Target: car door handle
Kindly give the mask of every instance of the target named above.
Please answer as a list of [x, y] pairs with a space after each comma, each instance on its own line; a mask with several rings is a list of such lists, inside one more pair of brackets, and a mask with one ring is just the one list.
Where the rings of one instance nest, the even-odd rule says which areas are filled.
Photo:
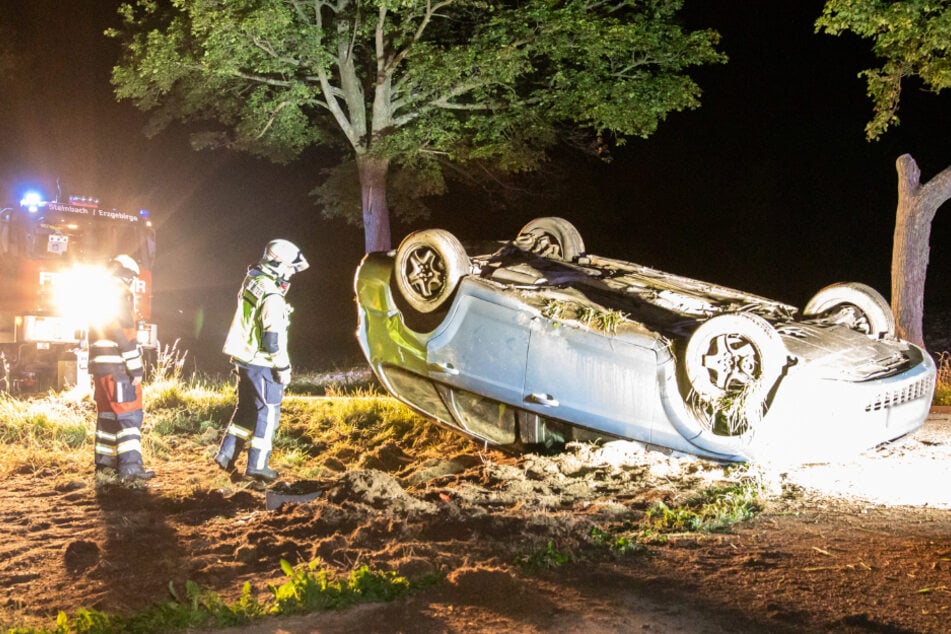
[[546, 407], [557, 407], [559, 404], [558, 400], [551, 395], [543, 393], [531, 393], [526, 397], [526, 401], [542, 405]]
[[429, 364], [430, 371], [448, 375], [455, 376], [459, 374], [459, 370], [449, 363], [437, 362]]

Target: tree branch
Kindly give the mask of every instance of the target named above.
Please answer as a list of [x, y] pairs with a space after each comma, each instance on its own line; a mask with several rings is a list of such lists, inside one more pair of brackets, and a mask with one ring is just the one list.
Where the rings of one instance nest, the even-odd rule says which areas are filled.
[[406, 46], [386, 64], [382, 71], [386, 73], [391, 73], [402, 61], [408, 55], [414, 44], [418, 42], [422, 37], [427, 27], [435, 15], [437, 11], [453, 3], [454, 0], [445, 0], [432, 4], [431, 0], [427, 0], [427, 8], [420, 23], [415, 32], [411, 43]]
[[919, 189], [918, 195], [931, 211], [932, 219], [939, 207], [951, 198], [951, 166], [949, 166], [931, 179]]
[[277, 116], [282, 109], [286, 106], [292, 103], [288, 101], [284, 101], [279, 104], [272, 112], [269, 118], [267, 124], [263, 128], [258, 135], [256, 135], [255, 139], [261, 139], [267, 132], [273, 124]]

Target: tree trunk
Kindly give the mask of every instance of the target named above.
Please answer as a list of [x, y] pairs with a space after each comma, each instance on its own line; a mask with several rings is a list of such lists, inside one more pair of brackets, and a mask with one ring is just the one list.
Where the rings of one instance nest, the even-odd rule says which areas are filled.
[[924, 347], [923, 326], [924, 297], [926, 274], [930, 251], [929, 242], [932, 222], [939, 207], [951, 197], [951, 167], [947, 168], [924, 186], [920, 184], [920, 170], [912, 157], [906, 154], [899, 157], [896, 162], [898, 174], [898, 198], [891, 273], [891, 306], [896, 319], [897, 336]]
[[390, 221], [386, 195], [386, 189], [389, 160], [373, 158], [362, 155], [357, 155], [356, 160], [358, 169], [362, 200], [363, 223], [365, 232], [365, 248], [367, 253], [378, 251], [386, 251], [391, 249], [391, 240]]

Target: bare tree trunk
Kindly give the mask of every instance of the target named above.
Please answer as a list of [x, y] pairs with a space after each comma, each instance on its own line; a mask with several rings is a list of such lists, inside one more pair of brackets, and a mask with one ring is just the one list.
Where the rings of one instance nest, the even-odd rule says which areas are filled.
[[356, 159], [361, 189], [362, 201], [363, 222], [365, 233], [365, 248], [367, 253], [378, 251], [385, 251], [391, 249], [391, 240], [390, 221], [386, 195], [386, 186], [389, 161], [385, 159], [379, 159], [358, 155]]
[[898, 173], [898, 198], [891, 273], [891, 306], [895, 316], [898, 336], [924, 347], [923, 325], [924, 293], [927, 267], [929, 259], [931, 226], [938, 208], [951, 197], [951, 167], [947, 168], [926, 184], [920, 185], [920, 170], [915, 161], [910, 155], [904, 154], [897, 159], [896, 166]]

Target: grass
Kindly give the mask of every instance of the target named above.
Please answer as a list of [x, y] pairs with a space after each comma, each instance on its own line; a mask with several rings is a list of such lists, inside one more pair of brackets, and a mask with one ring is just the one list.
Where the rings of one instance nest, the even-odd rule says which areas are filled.
[[229, 603], [216, 594], [191, 582], [186, 583], [183, 595], [170, 583], [169, 590], [173, 599], [128, 616], [111, 615], [92, 609], [79, 609], [72, 616], [60, 611], [52, 628], [10, 628], [7, 634], [113, 634], [119, 632], [131, 634], [217, 628], [246, 625], [265, 616], [278, 616], [344, 608], [361, 603], [391, 601], [422, 585], [429, 584], [429, 579], [416, 585], [390, 571], [376, 571], [362, 565], [346, 575], [339, 575], [315, 560], [306, 565], [295, 567], [282, 559], [280, 566], [287, 579], [283, 584], [269, 586], [270, 598], [263, 601], [255, 598], [249, 583], [244, 584], [239, 599]]
[[86, 425], [90, 415], [94, 410], [90, 408], [91, 404], [67, 395], [51, 394], [46, 398], [21, 401], [4, 394], [0, 394], [0, 439], [0, 443], [65, 450], [80, 448], [86, 444]]
[[732, 482], [698, 490], [677, 503], [661, 500], [654, 502], [639, 519], [626, 519], [616, 525], [593, 528], [589, 537], [593, 543], [601, 546], [618, 555], [638, 554], [645, 553], [647, 545], [665, 543], [673, 535], [696, 533], [717, 533], [728, 532], [735, 525], [752, 519], [760, 512], [768, 499], [782, 493], [773, 480], [754, 465], [737, 465], [730, 467]]
[[647, 530], [659, 533], [705, 532], [721, 532], [736, 524], [753, 518], [761, 507], [761, 493], [757, 485], [749, 483], [731, 485], [703, 490], [681, 504], [671, 507], [662, 501], [657, 502], [646, 512]]
[[940, 353], [937, 359], [937, 378], [935, 391], [933, 399], [933, 405], [940, 406], [951, 406], [951, 352], [945, 351]]
[[[390, 442], [440, 453], [466, 450], [469, 441], [427, 423], [396, 400], [377, 391], [366, 375], [353, 381], [342, 380], [339, 373], [301, 373], [283, 403], [282, 423], [276, 439], [278, 465], [291, 468], [298, 479], [321, 474], [333, 461], [345, 468], [367, 454], [368, 450]], [[390, 572], [359, 567], [341, 576], [316, 562], [296, 567], [281, 561], [286, 582], [269, 588], [270, 600], [259, 600], [246, 585], [238, 599], [231, 603], [191, 582], [184, 588], [169, 587], [173, 599], [131, 615], [108, 614], [92, 609], [80, 609], [71, 614], [61, 613], [49, 628], [12, 628], [9, 633], [64, 633], [147, 632], [213, 628], [246, 624], [260, 617], [339, 608], [362, 602], [392, 600], [419, 584], [432, 584], [432, 578], [411, 582]], [[0, 461], [0, 477], [14, 472], [75, 473], [90, 468], [96, 415], [91, 395], [81, 392], [51, 393], [22, 401], [0, 393], [0, 441], [4, 446], [4, 460]], [[199, 456], [213, 452], [234, 407], [234, 388], [230, 383], [199, 378], [183, 380], [178, 363], [171, 362], [163, 372], [154, 374], [144, 391], [145, 418], [143, 444], [146, 463], [159, 465], [166, 460], [180, 459], [183, 452]], [[325, 395], [304, 397], [301, 393]]]
[[557, 568], [572, 561], [569, 555], [558, 552], [555, 548], [552, 541], [548, 541], [545, 549], [517, 556], [515, 560], [515, 564], [527, 572], [532, 572]]

